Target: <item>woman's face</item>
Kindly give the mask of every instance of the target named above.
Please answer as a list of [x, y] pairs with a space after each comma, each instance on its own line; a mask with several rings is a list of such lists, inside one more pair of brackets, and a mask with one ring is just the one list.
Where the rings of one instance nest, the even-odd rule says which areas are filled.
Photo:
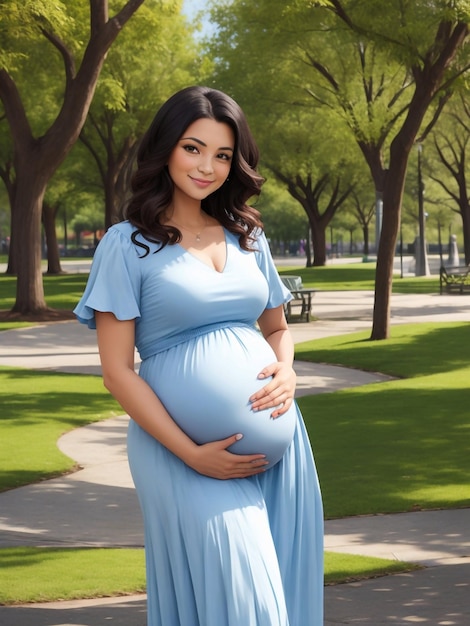
[[235, 147], [235, 140], [233, 131], [228, 125], [211, 119], [201, 118], [187, 128], [173, 150], [168, 161], [168, 170], [174, 184], [174, 199], [201, 201], [222, 186], [229, 174]]

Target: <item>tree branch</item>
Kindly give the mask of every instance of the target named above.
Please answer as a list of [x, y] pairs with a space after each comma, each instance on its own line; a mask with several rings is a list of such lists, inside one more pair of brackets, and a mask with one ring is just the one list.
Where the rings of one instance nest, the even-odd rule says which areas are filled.
[[[421, 81], [433, 84], [441, 81], [435, 80], [440, 78], [445, 72], [454, 59], [456, 52], [461, 46], [468, 35], [469, 31], [468, 25], [459, 21], [451, 32], [446, 23], [440, 24], [438, 31], [438, 36], [442, 39], [445, 33], [447, 37], [441, 48], [440, 53], [434, 61], [432, 58], [434, 50], [433, 47], [426, 56], [426, 61], [422, 71], [417, 70]], [[433, 97], [436, 92], [441, 86], [436, 85], [432, 94]], [[447, 28], [440, 28], [444, 24]]]
[[50, 32], [43, 28], [41, 28], [41, 32], [46, 39], [58, 50], [62, 57], [64, 64], [66, 79], [66, 85], [70, 84], [76, 74], [75, 61], [70, 51], [62, 40], [55, 34]]
[[96, 164], [99, 171], [100, 177], [104, 184], [106, 177], [106, 172], [105, 167], [98, 152], [94, 147], [91, 142], [86, 135], [83, 130], [80, 134], [79, 139], [83, 144], [89, 151], [94, 159]]
[[108, 21], [108, 0], [90, 0], [90, 28], [91, 38], [92, 38], [99, 34], [102, 28]]
[[353, 31], [357, 31], [357, 28], [351, 19], [342, 5], [342, 3], [337, 0], [329, 0], [333, 8], [333, 12]]
[[420, 136], [417, 140], [417, 144], [418, 143], [422, 142], [429, 134], [437, 122], [444, 107], [453, 94], [449, 91], [441, 96], [439, 99], [438, 104], [430, 121], [426, 126]]
[[0, 72], [0, 98], [3, 102], [6, 118], [10, 127], [11, 136], [16, 147], [20, 153], [33, 142], [33, 136], [19, 92], [15, 82], [7, 71], [3, 69]]
[[115, 16], [111, 21], [114, 21], [119, 29], [119, 31], [132, 16], [142, 4], [143, 4], [144, 0], [129, 0], [126, 4]]
[[334, 89], [336, 92], [339, 91], [339, 86], [333, 76], [325, 66], [314, 59], [309, 53], [305, 51], [306, 56], [308, 59], [310, 65], [320, 73]]
[[459, 196], [449, 188], [447, 184], [446, 184], [441, 180], [433, 176], [429, 177], [436, 182], [445, 192], [448, 196], [454, 200], [458, 205], [459, 203]]
[[94, 115], [90, 112], [88, 114], [88, 119], [90, 123], [93, 127], [98, 135], [103, 145], [105, 146], [108, 144], [109, 136], [107, 138], [105, 135], [102, 131], [102, 130], [99, 124], [96, 120]]
[[[458, 171], [454, 168], [450, 162], [445, 156], [443, 150], [435, 138], [434, 144], [438, 155], [441, 162], [454, 178], [457, 178]], [[448, 141], [448, 146], [451, 152], [455, 162], [457, 162], [457, 155], [454, 150], [452, 145]]]
[[[139, 7], [143, 4], [144, 0], [129, 0], [116, 16], [106, 21], [107, 15], [108, 0], [90, 0], [90, 11], [92, 26], [92, 33], [86, 47], [79, 69], [65, 91], [63, 104], [59, 114], [44, 137], [44, 150], [55, 155], [61, 154], [61, 161], [79, 135], [85, 121], [89, 106], [93, 96], [100, 71], [105, 59], [106, 54], [122, 28]], [[63, 146], [58, 147], [56, 142], [59, 136]], [[56, 165], [60, 164], [59, 160]]]

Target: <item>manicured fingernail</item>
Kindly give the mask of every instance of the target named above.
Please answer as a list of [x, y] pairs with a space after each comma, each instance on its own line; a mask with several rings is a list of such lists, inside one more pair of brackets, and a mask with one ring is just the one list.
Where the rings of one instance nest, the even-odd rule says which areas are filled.
[[236, 440], [239, 440], [243, 438], [243, 434], [237, 434], [235, 437]]

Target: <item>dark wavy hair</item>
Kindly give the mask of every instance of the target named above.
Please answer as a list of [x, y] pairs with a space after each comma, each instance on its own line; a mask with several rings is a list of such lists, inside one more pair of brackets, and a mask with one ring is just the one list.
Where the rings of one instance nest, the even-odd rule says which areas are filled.
[[234, 234], [238, 235], [241, 247], [246, 250], [251, 250], [250, 244], [256, 239], [254, 232], [262, 227], [259, 211], [247, 204], [249, 199], [259, 195], [264, 180], [257, 172], [259, 153], [244, 114], [239, 105], [230, 97], [221, 91], [201, 86], [192, 86], [179, 91], [167, 100], [159, 110], [140, 143], [136, 159], [137, 166], [131, 178], [131, 194], [124, 215], [137, 229], [132, 240], [137, 243], [135, 236], [138, 232], [150, 241], [160, 243], [161, 247], [179, 242], [182, 236], [176, 227], [162, 225], [161, 220], [172, 199], [174, 186], [166, 165], [173, 150], [187, 128], [198, 119], [207, 118], [229, 125], [235, 136], [235, 147], [229, 177], [221, 187], [202, 201], [202, 209]]

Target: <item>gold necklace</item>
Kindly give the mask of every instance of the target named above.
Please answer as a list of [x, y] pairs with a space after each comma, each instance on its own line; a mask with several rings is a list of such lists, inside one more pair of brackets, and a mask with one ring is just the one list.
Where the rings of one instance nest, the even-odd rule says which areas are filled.
[[204, 225], [198, 232], [195, 232], [185, 226], [183, 226], [179, 225], [176, 221], [172, 220], [173, 224], [176, 226], [181, 230], [181, 229], [185, 230], [189, 232], [195, 236], [197, 242], [201, 242], [201, 235], [202, 233], [208, 225], [208, 223], [206, 219]]

